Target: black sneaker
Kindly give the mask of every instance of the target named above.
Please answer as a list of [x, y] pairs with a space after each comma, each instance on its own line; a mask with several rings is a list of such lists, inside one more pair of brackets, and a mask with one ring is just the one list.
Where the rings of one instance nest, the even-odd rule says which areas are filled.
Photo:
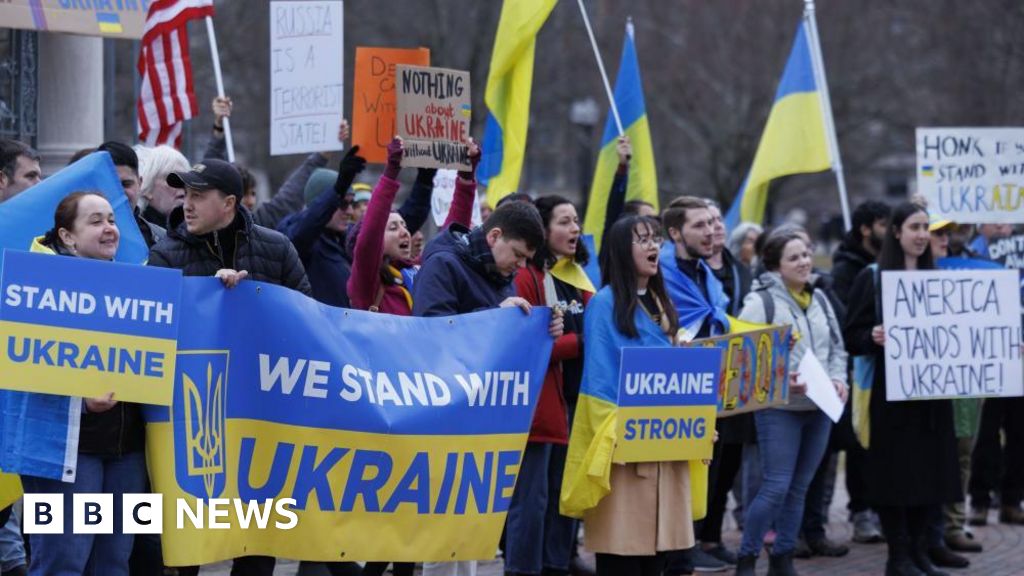
[[730, 566], [736, 566], [738, 560], [737, 555], [720, 543], [719, 543], [714, 546], [715, 547], [702, 549], [704, 552], [709, 555]]
[[833, 542], [825, 538], [811, 540], [806, 543], [815, 556], [832, 557], [843, 557], [849, 553], [849, 549], [847, 546]]
[[708, 573], [723, 572], [728, 570], [730, 566], [707, 552], [697, 547], [691, 550], [690, 558], [693, 566], [694, 572], [699, 573]]

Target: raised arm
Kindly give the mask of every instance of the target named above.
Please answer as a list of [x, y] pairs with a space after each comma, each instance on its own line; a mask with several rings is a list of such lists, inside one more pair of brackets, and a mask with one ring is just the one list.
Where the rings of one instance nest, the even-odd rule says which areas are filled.
[[476, 196], [476, 170], [481, 157], [481, 149], [471, 137], [467, 143], [469, 150], [469, 156], [472, 168], [469, 172], [460, 171], [456, 180], [454, 196], [447, 217], [442, 229], [446, 228], [453, 223], [457, 223], [472, 229], [472, 211]]
[[381, 284], [380, 269], [383, 258], [385, 232], [393, 203], [399, 188], [397, 179], [401, 166], [403, 148], [400, 139], [396, 138], [387, 146], [388, 154], [387, 165], [372, 194], [362, 221], [355, 244], [351, 273], [348, 283], [348, 293], [353, 309], [369, 309], [373, 304]]

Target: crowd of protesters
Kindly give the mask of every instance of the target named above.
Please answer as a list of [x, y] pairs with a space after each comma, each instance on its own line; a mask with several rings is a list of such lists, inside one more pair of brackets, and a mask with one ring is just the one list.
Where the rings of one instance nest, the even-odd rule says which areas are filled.
[[[847, 555], [851, 548], [826, 536], [839, 452], [844, 452], [852, 541], [888, 547], [885, 574], [895, 576], [943, 575], [943, 568], [965, 569], [984, 546], [969, 530], [993, 520], [988, 509], [998, 507], [998, 522], [1024, 525], [1024, 398], [886, 402], [884, 370], [856, 370], [865, 359], [884, 364], [879, 271], [932, 269], [937, 258], [955, 255], [987, 258], [987, 244], [1012, 232], [1007, 226], [980, 225], [972, 242], [966, 227], [929, 217], [924, 204], [864, 202], [853, 212], [853, 225], [833, 254], [830, 274], [814, 267], [815, 245], [807, 230], [791, 224], [768, 231], [751, 222], [726, 230], [719, 205], [695, 194], [673, 197], [660, 215], [647, 203], [625, 200], [631, 152], [627, 138], [618, 141], [619, 161], [598, 254], [590, 254], [582, 238], [578, 207], [564, 197], [513, 194], [485, 213], [482, 227], [471, 226], [479, 148], [468, 140], [472, 169], [459, 173], [448, 219], [425, 245], [423, 231], [430, 212], [435, 170], [419, 168], [407, 199], [396, 209], [404, 144], [397, 138], [388, 145], [386, 166], [376, 183], [357, 182], [367, 165], [356, 146], [346, 151], [334, 172], [325, 153], [309, 154], [267, 203], [256, 203], [255, 181], [247, 169], [225, 159], [222, 120], [232, 112], [230, 99], [216, 99], [214, 132], [203, 158], [194, 165], [172, 147], [147, 148], [106, 141], [95, 149], [109, 153], [150, 254], [149, 265], [178, 269], [186, 276], [217, 276], [228, 289], [252, 280], [285, 286], [329, 305], [404, 316], [448, 316], [499, 307], [551, 307], [554, 344], [510, 504], [501, 548], [506, 574], [682, 575], [697, 572], [728, 572], [750, 576], [763, 555], [773, 576], [797, 574], [796, 558]], [[665, 346], [728, 333], [733, 320], [794, 326], [789, 405], [721, 419], [709, 468], [706, 515], [696, 522], [690, 496], [691, 462], [608, 464], [608, 489], [579, 507], [564, 504], [581, 464], [569, 441], [596, 416], [580, 408], [581, 390], [617, 381], [622, 347]], [[139, 406], [107, 396], [81, 401], [33, 394], [42, 414], [81, 420], [77, 477], [71, 483], [23, 475], [27, 492], [123, 494], [149, 490], [144, 454], [145, 432]], [[122, 575], [197, 574], [201, 567], [164, 568], [156, 536], [20, 534], [18, 518], [9, 507], [0, 514], [0, 567], [3, 575]], [[112, 260], [121, 234], [109, 201], [95, 191], [69, 191], [30, 250], [60, 256]], [[871, 389], [870, 442], [862, 442], [848, 406], [836, 425], [806, 395], [796, 368], [805, 351], [822, 362], [842, 402], [859, 377]], [[40, 181], [39, 155], [23, 142], [0, 140], [0, 201], [8, 201]], [[413, 563], [328, 563], [332, 574], [413, 574]], [[275, 558], [250, 556], [234, 559], [232, 575], [273, 574]], [[424, 575], [475, 575], [475, 562], [426, 563]], [[731, 495], [743, 542], [731, 551], [721, 537]], [[592, 257], [600, 260], [600, 286], [583, 271]], [[578, 554], [580, 544], [596, 554], [596, 566], [588, 566]], [[338, 140], [348, 139], [344, 122]]]

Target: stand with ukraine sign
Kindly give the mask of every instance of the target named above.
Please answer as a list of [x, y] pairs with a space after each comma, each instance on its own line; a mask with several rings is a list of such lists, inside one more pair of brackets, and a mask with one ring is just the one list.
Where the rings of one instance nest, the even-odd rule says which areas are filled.
[[[213, 278], [185, 278], [182, 300], [191, 304], [183, 311], [172, 407], [148, 409], [147, 445], [154, 488], [164, 495], [164, 510], [171, 511], [180, 497], [194, 513], [200, 503], [235, 498], [251, 507], [272, 500], [295, 499], [293, 526], [269, 525], [267, 530], [232, 514], [224, 530], [197, 526], [190, 520], [177, 527], [175, 513], [164, 514], [163, 551], [165, 564], [172, 566], [202, 564], [253, 554], [316, 561], [442, 561], [492, 558], [504, 524], [552, 344], [547, 334], [550, 312], [538, 307], [527, 317], [520, 310], [503, 309], [445, 318], [412, 318], [333, 308], [282, 287], [247, 280], [229, 291]], [[480, 333], [503, 334], [501, 340], [481, 341]], [[200, 526], [207, 511], [197, 514]]]
[[618, 403], [619, 409], [615, 447], [612, 459], [616, 463], [677, 461], [708, 459], [712, 457], [722, 351], [714, 348], [665, 348], [623, 348]]

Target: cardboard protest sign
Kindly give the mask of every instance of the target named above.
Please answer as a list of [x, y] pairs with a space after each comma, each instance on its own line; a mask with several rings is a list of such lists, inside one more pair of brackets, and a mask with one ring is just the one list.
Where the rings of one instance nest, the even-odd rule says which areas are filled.
[[1021, 359], [1021, 306], [1017, 272], [1009, 270], [945, 270], [941, 271], [882, 271], [882, 300], [885, 343], [886, 396], [888, 401], [943, 398], [1000, 396], [1021, 396], [1024, 392], [1024, 366]]
[[403, 166], [470, 170], [471, 166], [468, 154], [468, 148], [464, 143], [469, 136], [471, 114], [470, 77], [468, 72], [439, 68], [399, 65], [396, 69], [397, 126], [399, 135], [404, 139], [404, 151]]
[[916, 132], [917, 146], [917, 188], [928, 200], [929, 211], [959, 223], [1024, 223], [1024, 128], [918, 128]]
[[690, 347], [715, 347], [723, 350], [718, 396], [718, 417], [724, 417], [788, 404], [789, 378], [788, 362], [790, 351], [790, 325], [696, 340], [684, 345]]
[[[441, 227], [446, 220], [453, 200], [457, 171], [442, 169], [437, 171], [434, 178], [434, 187], [431, 202], [432, 217], [436, 226]], [[472, 227], [480, 226], [482, 222], [479, 195], [474, 200], [472, 211]]]
[[344, 73], [343, 44], [343, 5], [341, 1], [271, 1], [270, 32], [271, 62], [271, 154], [275, 155], [340, 150], [342, 146], [337, 137], [343, 114]]
[[360, 153], [369, 163], [386, 163], [386, 146], [398, 132], [396, 127], [395, 68], [397, 64], [430, 65], [430, 52], [428, 48], [405, 49], [368, 47], [362, 46], [356, 48], [352, 121], [352, 144], [360, 146]]
[[711, 348], [623, 348], [620, 368], [616, 443], [612, 458], [615, 463], [696, 460], [711, 457], [717, 407], [717, 392], [722, 351]]
[[102, 397], [113, 391], [116, 400], [170, 406], [174, 377], [182, 276], [181, 271], [16, 251], [6, 251], [0, 281], [0, 343], [0, 388], [69, 396]]

